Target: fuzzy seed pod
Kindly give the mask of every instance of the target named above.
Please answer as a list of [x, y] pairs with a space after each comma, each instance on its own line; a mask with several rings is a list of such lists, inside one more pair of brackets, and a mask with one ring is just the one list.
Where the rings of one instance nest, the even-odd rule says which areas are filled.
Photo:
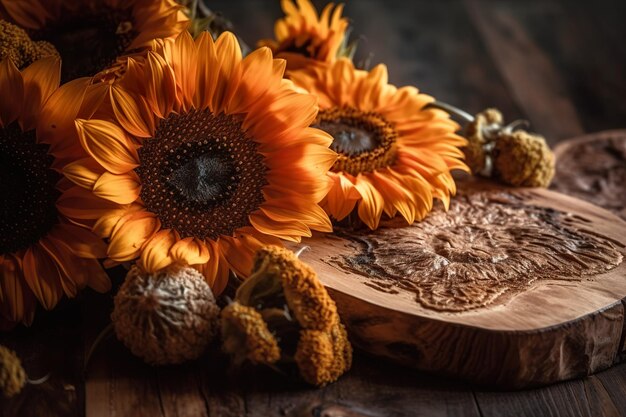
[[136, 355], [148, 363], [156, 365], [175, 364], [198, 358], [217, 333], [219, 310], [212, 292], [201, 274], [195, 268], [173, 265], [153, 274], [144, 273], [137, 265], [132, 267], [114, 300], [114, 310], [111, 317], [117, 337]]
[[235, 364], [239, 365], [247, 360], [255, 364], [272, 364], [276, 362], [280, 359], [280, 351], [278, 343], [273, 335], [269, 330], [261, 314], [251, 307], [241, 305], [237, 302], [233, 302], [222, 311], [221, 317], [223, 340], [223, 350], [232, 357]]
[[468, 140], [468, 145], [464, 150], [466, 161], [474, 174], [479, 174], [486, 177], [493, 177], [508, 185], [530, 187], [548, 187], [555, 171], [555, 161], [554, 156], [543, 137], [521, 130], [516, 130], [523, 122], [517, 121], [505, 126], [503, 122], [502, 114], [496, 109], [488, 109], [476, 115], [474, 121], [467, 126], [465, 133]]
[[53, 45], [45, 41], [32, 41], [23, 29], [4, 20], [0, 20], [0, 61], [6, 58], [11, 59], [17, 68], [23, 68], [29, 65], [33, 62], [39, 59], [50, 56], [55, 56], [59, 57], [59, 54]]
[[0, 390], [7, 399], [21, 392], [27, 380], [26, 374], [17, 355], [12, 350], [0, 345]]
[[494, 154], [494, 175], [503, 182], [510, 185], [528, 187], [548, 187], [555, 173], [555, 158], [543, 137], [522, 131], [516, 131], [509, 134], [502, 134], [495, 143]]

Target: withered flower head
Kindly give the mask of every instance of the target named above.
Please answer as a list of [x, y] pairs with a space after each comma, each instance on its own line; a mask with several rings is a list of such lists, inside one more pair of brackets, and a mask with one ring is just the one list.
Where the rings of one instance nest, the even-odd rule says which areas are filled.
[[13, 397], [14, 395], [19, 394], [27, 381], [26, 373], [22, 367], [20, 360], [12, 350], [0, 345], [0, 392], [7, 398]]
[[44, 41], [33, 41], [23, 29], [4, 20], [0, 20], [0, 61], [7, 59], [11, 59], [18, 69], [22, 69], [39, 59], [50, 56], [59, 57], [59, 54], [51, 43]]
[[[334, 381], [351, 367], [352, 349], [334, 303], [312, 269], [301, 261], [289, 250], [273, 246], [265, 246], [256, 253], [252, 274], [239, 288], [234, 302], [223, 310], [222, 319], [224, 350], [233, 356], [238, 363], [247, 358], [251, 362], [284, 367], [295, 364], [300, 376], [310, 384], [321, 386]], [[279, 358], [275, 358], [274, 340], [279, 350]]]

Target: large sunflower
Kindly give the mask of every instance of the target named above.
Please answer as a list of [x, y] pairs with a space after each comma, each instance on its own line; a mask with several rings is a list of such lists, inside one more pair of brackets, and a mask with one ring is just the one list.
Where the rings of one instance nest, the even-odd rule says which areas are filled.
[[103, 204], [92, 208], [92, 218], [97, 219], [94, 230], [109, 241], [108, 256], [112, 261], [123, 262], [138, 258], [145, 270], [154, 271], [177, 261], [194, 265], [204, 274], [216, 294], [226, 285], [229, 267], [242, 277], [250, 273], [254, 251], [266, 243], [280, 244], [279, 239], [298, 241], [301, 236], [311, 236], [311, 230], [331, 231], [330, 219], [318, 205], [331, 185], [326, 174], [337, 155], [329, 149], [332, 138], [324, 132], [309, 127], [318, 112], [315, 97], [295, 91], [291, 82], [283, 79], [284, 61], [274, 60], [269, 49], [263, 47], [243, 59], [237, 39], [228, 32], [215, 41], [205, 32], [195, 41], [185, 32], [174, 41], [163, 41], [162, 48], [148, 53], [145, 64], [130, 65], [123, 79], [109, 86], [110, 94], [92, 118], [76, 120], [80, 141], [91, 158], [69, 165], [65, 171], [67, 176], [90, 193], [102, 199]]
[[154, 39], [175, 36], [185, 30], [189, 21], [182, 11], [182, 7], [173, 0], [0, 0], [0, 18], [7, 20], [25, 29], [34, 41], [46, 41], [52, 44], [60, 54], [63, 60], [62, 77], [63, 82], [85, 76], [92, 76], [112, 64], [118, 56], [144, 48]]
[[0, 61], [0, 193], [2, 197], [0, 204], [0, 321], [21, 322], [28, 324], [32, 321], [37, 300], [47, 309], [53, 308], [64, 294], [72, 298], [77, 291], [87, 285], [99, 291], [107, 291], [110, 285], [108, 278], [96, 259], [106, 257], [106, 248], [103, 242], [89, 230], [80, 226], [81, 220], [72, 216], [74, 194], [71, 183], [61, 175], [62, 161], [73, 158], [72, 147], [58, 141], [53, 133], [60, 122], [58, 110], [72, 105], [72, 98], [58, 91], [60, 76], [60, 63], [58, 58], [46, 58], [35, 62], [20, 72], [10, 59]]
[[462, 161], [463, 153], [459, 148], [465, 145], [467, 141], [454, 133], [459, 128], [444, 111], [426, 107], [433, 99], [412, 87], [397, 88], [388, 83], [386, 66], [380, 64], [370, 72], [356, 69], [348, 59], [340, 59], [330, 67], [290, 73], [294, 83], [319, 97], [320, 112], [314, 125], [331, 134], [334, 138], [331, 148], [339, 153], [339, 158], [331, 169], [332, 189], [321, 205], [337, 220], [342, 220], [357, 207], [359, 218], [372, 229], [377, 228], [383, 212], [391, 217], [399, 213], [410, 223], [423, 218], [432, 208], [434, 198], [440, 199], [447, 209], [452, 194], [457, 190], [450, 171], [454, 169], [469, 170]]
[[288, 69], [293, 70], [321, 64], [328, 64], [334, 62], [341, 48], [345, 43], [348, 20], [342, 17], [343, 5], [336, 6], [332, 3], [327, 4], [319, 17], [315, 8], [309, 0], [286, 0], [282, 0], [281, 4], [286, 16], [275, 23], [275, 40], [266, 39], [259, 42], [259, 46], [265, 46], [270, 47], [277, 58], [283, 58], [287, 60]]

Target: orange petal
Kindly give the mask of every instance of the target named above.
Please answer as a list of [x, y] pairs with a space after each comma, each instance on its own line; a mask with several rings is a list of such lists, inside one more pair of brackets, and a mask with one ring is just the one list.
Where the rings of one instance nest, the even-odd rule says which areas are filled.
[[378, 226], [384, 207], [384, 200], [382, 196], [365, 176], [361, 174], [357, 176], [355, 186], [362, 198], [358, 206], [358, 211], [359, 217], [370, 229], [375, 230]]
[[51, 144], [51, 151], [53, 152], [71, 147], [76, 144], [76, 135], [74, 122], [80, 110], [90, 78], [84, 77], [68, 82], [55, 91], [47, 101], [40, 115], [37, 126], [37, 134], [43, 142]]
[[190, 265], [207, 263], [210, 258], [210, 253], [205, 243], [198, 239], [189, 237], [177, 241], [170, 250], [170, 254], [175, 261], [182, 262]]
[[325, 205], [331, 214], [338, 220], [342, 220], [352, 212], [358, 200], [360, 200], [361, 196], [351, 181], [344, 174], [333, 174], [329, 176], [333, 179], [333, 186], [326, 198]]
[[24, 256], [23, 263], [24, 278], [34, 295], [47, 310], [54, 308], [60, 299], [63, 293], [60, 272], [56, 264], [50, 256], [37, 244], [30, 247], [26, 252]]
[[72, 219], [91, 220], [98, 219], [108, 211], [119, 207], [118, 205], [110, 201], [97, 197], [93, 193], [78, 186], [74, 186], [63, 192], [57, 201], [56, 206], [60, 213], [67, 217]]
[[108, 249], [108, 254], [111, 259], [115, 261], [122, 262], [130, 261], [138, 257], [144, 244], [151, 237], [160, 229], [160, 222], [152, 213], [145, 211], [140, 211], [135, 213], [129, 214], [127, 219], [121, 219], [113, 231]]
[[86, 151], [107, 170], [114, 174], [123, 174], [132, 170], [139, 165], [137, 151], [121, 128], [109, 122], [102, 120], [89, 120], [79, 119], [75, 121], [78, 134], [81, 144]]
[[60, 84], [60, 59], [56, 57], [48, 57], [36, 61], [22, 71], [22, 75], [24, 82], [24, 98], [21, 116], [19, 120], [21, 128], [25, 131], [35, 128], [38, 117], [43, 108], [44, 104], [56, 89], [58, 89]]
[[188, 31], [185, 31], [176, 38], [171, 61], [176, 76], [176, 80], [182, 93], [182, 102], [187, 110], [193, 103], [193, 99], [196, 87], [196, 81], [198, 64], [197, 51], [194, 41]]
[[49, 238], [59, 244], [65, 245], [72, 254], [78, 257], [92, 259], [102, 258], [106, 257], [106, 245], [101, 239], [90, 230], [74, 225], [61, 223], [54, 226], [49, 234]]
[[214, 295], [217, 296], [221, 294], [228, 282], [230, 271], [228, 264], [221, 254], [219, 247], [219, 243], [211, 240], [205, 242], [210, 254], [210, 260], [204, 264], [193, 265], [195, 269], [202, 273], [212, 290]]
[[160, 117], [163, 118], [170, 114], [176, 103], [177, 98], [175, 77], [172, 69], [161, 56], [153, 52], [149, 52], [147, 57], [146, 78], [146, 95], [148, 103], [155, 114]]
[[0, 292], [2, 295], [2, 302], [0, 306], [4, 315], [8, 320], [16, 322], [23, 321], [30, 321], [36, 308], [34, 296], [26, 284], [23, 277], [19, 260], [10, 254], [0, 257], [0, 271], [2, 278], [0, 281]]
[[298, 221], [310, 228], [322, 232], [332, 232], [332, 226], [330, 220], [324, 210], [319, 206], [301, 198], [297, 197], [290, 197], [282, 199], [272, 199], [265, 202], [261, 205], [260, 210], [269, 218], [276, 221], [283, 222]]
[[293, 242], [300, 242], [302, 236], [310, 237], [312, 234], [310, 230], [306, 225], [299, 221], [281, 222], [273, 220], [260, 213], [252, 213], [249, 217], [250, 223], [254, 228], [263, 233]]
[[104, 170], [101, 165], [91, 158], [83, 158], [69, 164], [63, 168], [63, 172], [66, 177], [76, 184], [86, 189], [91, 190], [98, 179], [104, 172]]
[[6, 58], [0, 62], [0, 90], [4, 98], [0, 102], [0, 126], [7, 126], [15, 120], [16, 120], [21, 110], [24, 97], [24, 81], [21, 74], [10, 58]]
[[165, 229], [158, 232], [150, 238], [142, 249], [141, 260], [146, 271], [152, 273], [157, 271], [170, 265], [174, 261], [170, 255], [170, 250], [177, 240], [175, 233], [169, 229]]
[[215, 70], [217, 66], [217, 60], [214, 41], [209, 33], [205, 31], [201, 33], [195, 41], [197, 50], [202, 52], [197, 55], [197, 72], [196, 87], [194, 97], [194, 104], [196, 108], [204, 108], [209, 106], [213, 99], [217, 83], [219, 72]]
[[217, 80], [216, 89], [214, 93], [211, 109], [213, 112], [218, 113], [229, 107], [230, 102], [236, 92], [241, 76], [241, 69], [242, 53], [236, 37], [230, 32], [224, 32], [215, 43], [216, 56], [219, 67], [219, 76]]
[[106, 211], [97, 221], [94, 225], [92, 231], [102, 238], [109, 238], [120, 220], [125, 216], [131, 213], [143, 210], [143, 206], [136, 204], [132, 204], [132, 205]]
[[154, 136], [150, 127], [150, 123], [146, 123], [143, 118], [147, 111], [141, 108], [145, 103], [141, 100], [136, 98], [130, 93], [115, 84], [110, 90], [110, 95], [113, 111], [117, 120], [124, 129], [132, 135], [141, 138], [148, 138]]
[[119, 175], [115, 175], [108, 172], [104, 172], [93, 186], [93, 193], [97, 196], [110, 201], [120, 204], [129, 204], [135, 202], [139, 197], [141, 188], [139, 179], [133, 171], [126, 174]]

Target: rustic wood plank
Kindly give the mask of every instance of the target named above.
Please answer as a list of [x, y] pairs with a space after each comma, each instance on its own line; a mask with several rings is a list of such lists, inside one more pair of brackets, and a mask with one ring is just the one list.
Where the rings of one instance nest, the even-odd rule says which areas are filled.
[[[584, 133], [580, 118], [561, 75], [550, 56], [531, 38], [526, 27], [522, 25], [513, 12], [512, 2], [498, 3], [475, 0], [466, 0], [467, 8], [499, 68], [519, 106], [523, 108], [532, 124], [534, 130], [546, 135], [548, 141], [553, 144], [558, 140]], [[537, 14], [545, 13], [547, 9], [567, 6], [550, 1], [524, 3]], [[566, 16], [565, 12], [560, 12], [560, 16]]]
[[622, 415], [626, 415], [626, 364], [622, 364], [616, 366], [610, 370], [598, 374], [597, 376], [608, 393], [611, 400], [615, 403], [616, 407]]
[[51, 415], [79, 417], [84, 407], [84, 391], [82, 383], [81, 362], [82, 354], [82, 316], [80, 312], [80, 304], [75, 300], [65, 300], [52, 312], [39, 312], [33, 325], [29, 328], [19, 326], [9, 333], [0, 333], [0, 343], [16, 351], [30, 379], [37, 379], [50, 373], [49, 381], [37, 386], [27, 385], [23, 391], [14, 398], [7, 400], [0, 395], [0, 417], [37, 417]]
[[572, 417], [595, 417], [602, 414], [593, 414], [586, 399], [583, 381], [573, 381], [568, 383], [555, 385], [541, 389], [516, 392], [476, 392], [476, 397], [483, 417], [507, 416], [526, 417], [561, 417], [565, 416]]

